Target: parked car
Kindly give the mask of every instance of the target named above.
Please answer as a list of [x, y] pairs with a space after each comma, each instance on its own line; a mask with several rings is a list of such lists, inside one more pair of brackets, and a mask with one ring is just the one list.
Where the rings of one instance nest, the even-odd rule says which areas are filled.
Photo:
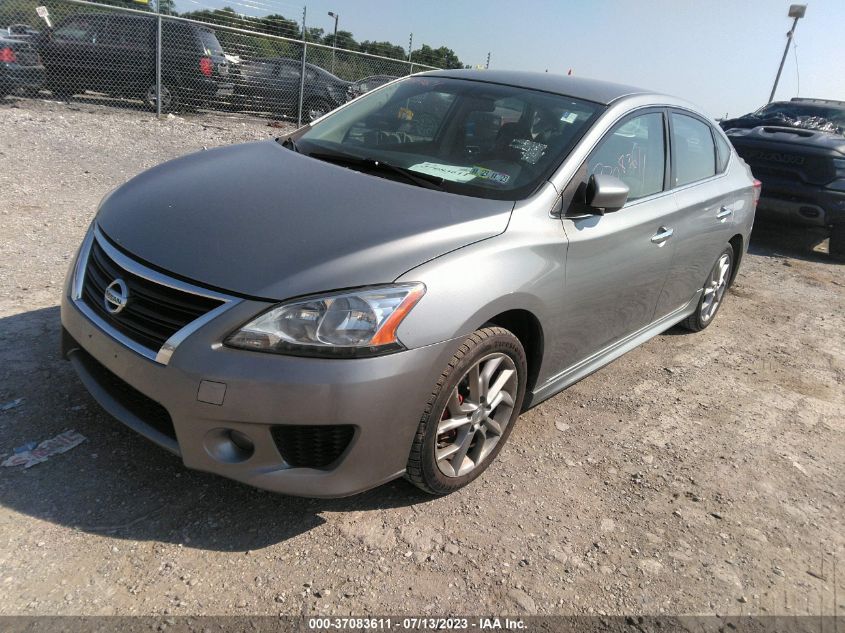
[[[36, 39], [46, 68], [48, 88], [60, 99], [89, 90], [122, 97], [142, 99], [149, 108], [156, 109], [156, 19], [151, 16], [99, 13], [82, 13], [69, 16]], [[199, 107], [214, 99], [232, 95], [233, 85], [227, 80], [229, 64], [213, 30], [189, 22], [164, 20], [162, 26], [161, 100], [163, 112], [183, 106]]]
[[388, 75], [373, 75], [351, 83], [347, 90], [349, 100], [357, 97], [398, 78], [399, 77]]
[[[298, 115], [302, 65], [301, 59], [280, 58], [260, 58], [242, 62], [238, 79], [236, 83], [236, 103], [238, 108], [251, 111], [264, 112], [293, 117]], [[305, 122], [313, 121], [347, 101], [348, 82], [315, 65], [306, 63], [303, 103], [303, 118]]]
[[796, 98], [786, 102], [774, 102], [751, 114], [720, 122], [736, 150], [750, 166], [755, 176], [763, 182], [763, 189], [758, 211], [760, 218], [779, 222], [828, 228], [830, 232], [829, 252], [835, 258], [845, 261], [845, 101]]
[[[214, 149], [177, 159], [137, 176], [104, 199], [70, 270], [62, 302], [63, 351], [93, 396], [120, 421], [179, 456], [188, 465], [273, 491], [310, 496], [346, 496], [403, 476], [430, 493], [447, 494], [477, 478], [501, 450], [520, 414], [676, 323], [696, 332], [712, 324], [745, 253], [759, 187], [717, 126], [684, 100], [593, 80], [533, 73], [457, 70], [418, 74], [363, 96], [287, 138]], [[497, 133], [470, 131], [469, 120], [501, 121]]]
[[0, 38], [0, 99], [14, 91], [21, 90], [31, 93], [36, 93], [44, 84], [44, 69], [36, 50], [27, 40], [12, 38]]

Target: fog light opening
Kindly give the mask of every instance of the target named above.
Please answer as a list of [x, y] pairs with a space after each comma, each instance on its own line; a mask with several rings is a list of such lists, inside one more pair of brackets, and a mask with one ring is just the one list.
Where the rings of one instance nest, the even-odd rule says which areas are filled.
[[255, 447], [253, 441], [245, 433], [232, 429], [214, 429], [206, 434], [204, 445], [210, 456], [219, 461], [227, 463], [238, 463], [246, 461], [251, 458], [254, 453]]

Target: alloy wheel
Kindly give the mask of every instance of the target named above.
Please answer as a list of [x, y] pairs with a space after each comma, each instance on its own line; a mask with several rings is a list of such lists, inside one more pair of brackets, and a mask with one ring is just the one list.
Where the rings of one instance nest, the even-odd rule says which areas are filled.
[[712, 319], [718, 309], [727, 288], [731, 264], [731, 258], [727, 253], [723, 253], [712, 270], [704, 287], [704, 294], [701, 306], [701, 320], [706, 323]]
[[461, 477], [478, 468], [491, 453], [501, 439], [510, 420], [518, 390], [518, 377], [515, 364], [511, 357], [503, 353], [494, 353], [481, 358], [464, 375], [452, 391], [438, 425], [435, 458], [440, 472], [447, 477]]
[[[169, 89], [164, 85], [162, 85], [160, 90], [161, 98], [161, 111], [165, 112], [170, 109], [172, 102], [172, 95]], [[154, 83], [148, 90], [146, 94], [145, 101], [151, 109], [156, 109], [157, 96], [156, 95], [156, 87]]]

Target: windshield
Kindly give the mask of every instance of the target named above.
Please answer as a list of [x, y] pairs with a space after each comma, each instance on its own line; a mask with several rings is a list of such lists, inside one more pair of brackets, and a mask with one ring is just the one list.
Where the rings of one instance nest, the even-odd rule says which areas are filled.
[[[520, 88], [457, 79], [421, 76], [409, 78], [369, 93], [295, 137], [297, 151], [323, 158], [330, 154], [383, 162], [438, 181], [446, 191], [479, 197], [515, 200], [529, 195], [560, 165], [600, 112], [600, 105], [563, 96]], [[387, 169], [380, 175], [391, 176]]]

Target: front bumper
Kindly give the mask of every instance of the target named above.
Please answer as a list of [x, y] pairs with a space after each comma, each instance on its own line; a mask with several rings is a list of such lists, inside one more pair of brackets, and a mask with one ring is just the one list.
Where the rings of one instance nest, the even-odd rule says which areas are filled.
[[756, 214], [761, 220], [771, 220], [808, 226], [825, 226], [845, 222], [845, 192], [835, 191], [819, 185], [808, 185], [798, 182], [768, 178], [762, 182], [762, 192]]
[[[66, 290], [62, 301], [63, 351], [94, 398], [114, 417], [161, 446], [179, 455], [188, 468], [215, 473], [256, 487], [288, 494], [318, 497], [347, 496], [402, 476], [420, 417], [439, 375], [460, 342], [450, 341], [380, 357], [360, 359], [311, 359], [230, 349], [219, 344], [229, 332], [268, 306], [264, 302], [241, 301], [182, 341], [165, 366], [139, 354], [108, 335], [81, 312]], [[285, 425], [353, 425], [354, 436], [340, 459], [324, 468], [292, 467], [284, 461], [271, 429]], [[226, 444], [233, 430], [245, 435], [255, 448], [249, 456]], [[173, 427], [163, 426], [154, 406], [134, 407], [131, 394], [141, 394], [168, 414]], [[114, 389], [113, 376], [130, 388]], [[220, 405], [199, 400], [220, 400]]]

